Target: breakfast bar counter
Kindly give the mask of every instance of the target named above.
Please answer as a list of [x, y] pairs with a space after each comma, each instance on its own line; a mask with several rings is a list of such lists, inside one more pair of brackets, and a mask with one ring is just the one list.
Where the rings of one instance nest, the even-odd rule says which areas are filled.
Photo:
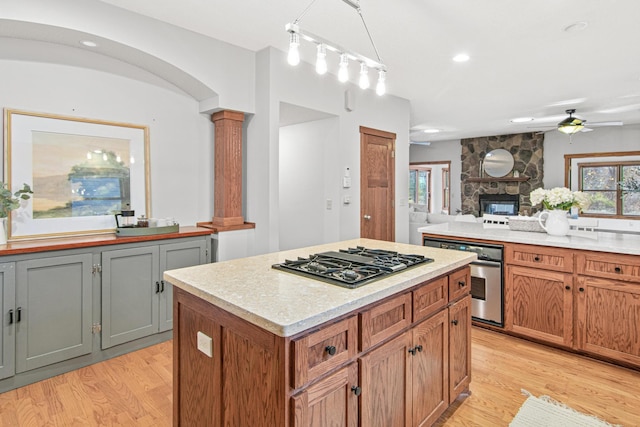
[[636, 255], [640, 255], [640, 234], [603, 232], [593, 231], [572, 231], [566, 236], [553, 236], [540, 232], [515, 231], [490, 225], [466, 222], [449, 222], [425, 226], [417, 229], [420, 233], [460, 239], [474, 239], [488, 241], [525, 244], [554, 247]]

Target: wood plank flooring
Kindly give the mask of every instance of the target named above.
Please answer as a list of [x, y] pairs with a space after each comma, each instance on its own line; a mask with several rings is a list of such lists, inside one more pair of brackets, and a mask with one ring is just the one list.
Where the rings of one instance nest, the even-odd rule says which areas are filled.
[[[437, 427], [468, 426], [494, 427], [507, 426], [526, 398], [521, 392], [523, 388], [537, 396], [546, 394], [576, 409], [627, 427], [640, 426], [640, 372], [623, 368], [482, 329], [472, 328], [473, 351], [471, 395], [459, 403], [436, 423]], [[172, 345], [169, 341], [18, 389], [0, 395], [0, 427], [86, 426], [170, 426], [172, 421]]]

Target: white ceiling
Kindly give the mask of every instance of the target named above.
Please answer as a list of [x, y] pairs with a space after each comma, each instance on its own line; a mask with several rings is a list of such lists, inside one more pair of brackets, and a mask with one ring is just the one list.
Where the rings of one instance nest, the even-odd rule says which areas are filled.
[[[387, 92], [411, 100], [412, 140], [432, 141], [532, 131], [531, 126], [553, 125], [566, 117], [565, 109], [576, 108], [578, 116], [590, 122], [621, 120], [626, 124], [640, 124], [640, 56], [636, 50], [640, 37], [640, 0], [360, 0], [361, 11], [387, 70]], [[271, 46], [287, 51], [288, 35], [283, 27], [298, 17], [311, 0], [102, 0], [107, 3], [255, 51]], [[361, 20], [356, 11], [341, 0], [317, 0], [300, 21], [300, 27], [346, 48], [372, 58], [376, 57]], [[314, 61], [315, 49], [303, 41], [302, 60]], [[465, 51], [471, 58], [467, 63], [454, 63], [451, 57]], [[565, 31], [566, 27], [580, 21], [589, 24], [582, 31]], [[533, 116], [535, 121], [523, 124], [512, 124], [510, 118]], [[330, 72], [336, 72], [338, 59], [328, 55]], [[439, 133], [429, 135], [415, 131], [426, 128], [441, 129]], [[351, 70], [352, 77], [357, 71], [354, 63]]]

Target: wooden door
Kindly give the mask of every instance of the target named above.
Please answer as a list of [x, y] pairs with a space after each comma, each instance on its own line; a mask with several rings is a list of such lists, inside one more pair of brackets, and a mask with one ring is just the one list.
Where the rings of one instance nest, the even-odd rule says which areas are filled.
[[566, 273], [515, 266], [507, 266], [507, 282], [508, 292], [506, 292], [510, 313], [505, 314], [505, 326], [511, 331], [548, 342], [568, 347], [573, 345], [573, 311], [572, 276]]
[[360, 127], [361, 139], [361, 196], [360, 237], [389, 241], [395, 241], [395, 217], [394, 194], [395, 182], [394, 178], [395, 170], [395, 156], [394, 151], [396, 134], [377, 130], [364, 127]]
[[414, 328], [413, 333], [413, 354], [410, 358], [412, 367], [411, 372], [411, 392], [408, 396], [409, 400], [408, 407], [412, 414], [412, 425], [420, 427], [433, 425], [438, 418], [449, 407], [448, 339], [449, 335], [448, 324], [448, 310], [442, 310]]
[[358, 427], [358, 398], [353, 387], [357, 387], [358, 372], [356, 363], [353, 363], [317, 383], [309, 387], [297, 396], [292, 398], [293, 427]]
[[449, 379], [450, 383], [449, 396], [449, 403], [451, 403], [463, 392], [468, 389], [471, 379], [471, 296], [469, 295], [450, 306], [449, 311]]
[[408, 423], [406, 407], [407, 383], [409, 376], [408, 358], [412, 355], [408, 352], [411, 342], [411, 332], [407, 332], [365, 355], [360, 360], [360, 380], [362, 392], [360, 399], [360, 425], [370, 427], [407, 427]]

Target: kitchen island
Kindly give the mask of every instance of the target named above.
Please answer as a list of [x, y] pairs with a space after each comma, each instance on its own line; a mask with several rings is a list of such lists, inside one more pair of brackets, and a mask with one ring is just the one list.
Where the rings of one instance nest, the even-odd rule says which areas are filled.
[[640, 370], [640, 256], [640, 234], [587, 231], [572, 231], [566, 236], [550, 236], [545, 233], [516, 231], [473, 223], [450, 223], [418, 228], [425, 238], [448, 239], [472, 243], [501, 245], [504, 249], [504, 329], [479, 323], [475, 324]]
[[[473, 254], [364, 239], [340, 242], [165, 272], [164, 278], [174, 286], [174, 425], [193, 426], [243, 425], [272, 426], [343, 425], [431, 425], [461, 393], [468, 390], [470, 378], [470, 281], [468, 264], [476, 258]], [[272, 268], [285, 260], [358, 246], [433, 257], [433, 262], [408, 268], [353, 290]]]

